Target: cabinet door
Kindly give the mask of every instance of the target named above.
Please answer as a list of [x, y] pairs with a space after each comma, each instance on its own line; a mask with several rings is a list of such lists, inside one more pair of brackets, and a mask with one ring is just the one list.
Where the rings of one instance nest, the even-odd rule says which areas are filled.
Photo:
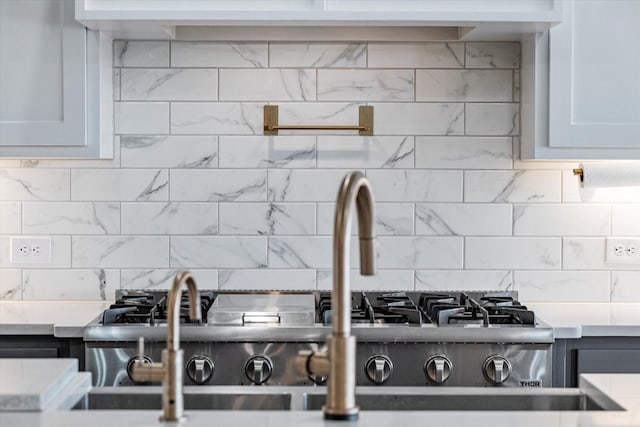
[[640, 49], [640, 1], [634, 0], [566, 0], [565, 5], [564, 21], [549, 31], [550, 44], [549, 59], [549, 147], [556, 148], [566, 147], [591, 148], [640, 148]]
[[74, 20], [74, 0], [0, 0], [0, 157], [98, 157], [102, 155], [100, 147], [100, 72], [99, 35], [90, 33], [81, 25]]

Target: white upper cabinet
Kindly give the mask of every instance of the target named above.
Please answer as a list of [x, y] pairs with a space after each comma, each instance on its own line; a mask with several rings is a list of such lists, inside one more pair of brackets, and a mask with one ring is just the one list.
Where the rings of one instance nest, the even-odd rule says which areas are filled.
[[[108, 157], [113, 149], [113, 137], [109, 138], [109, 112], [113, 107], [100, 109], [100, 102], [112, 104], [111, 97], [108, 93], [111, 86], [111, 60], [106, 51], [111, 40], [102, 39], [96, 32], [89, 32], [75, 20], [72, 0], [1, 0], [0, 5], [0, 157]], [[103, 45], [103, 58], [100, 57], [100, 45]], [[109, 76], [104, 75], [107, 71], [109, 67]]]
[[523, 43], [523, 129], [522, 152], [523, 158], [574, 159], [640, 159], [640, 47], [640, 0], [567, 0], [564, 4], [565, 10], [563, 22], [549, 30], [548, 34], [542, 34]]
[[[298, 34], [327, 39], [327, 37], [359, 39], [371, 38], [390, 39], [459, 39], [469, 33], [477, 33], [478, 37], [499, 36], [545, 30], [562, 19], [560, 0], [367, 0], [76, 0], [76, 19], [91, 29], [110, 32], [115, 37], [179, 38], [204, 37], [240, 40], [242, 36], [254, 40], [264, 37], [272, 40], [283, 32], [271, 31], [274, 26], [289, 27], [284, 37], [296, 38]], [[325, 27], [352, 26], [352, 32], [315, 31], [298, 33], [290, 29], [303, 26]], [[416, 27], [413, 31], [403, 30], [392, 32], [383, 30], [389, 27]], [[424, 30], [429, 27], [441, 27], [441, 32]], [[244, 31], [237, 31], [237, 27], [244, 27]], [[371, 32], [371, 26], [380, 30]]]

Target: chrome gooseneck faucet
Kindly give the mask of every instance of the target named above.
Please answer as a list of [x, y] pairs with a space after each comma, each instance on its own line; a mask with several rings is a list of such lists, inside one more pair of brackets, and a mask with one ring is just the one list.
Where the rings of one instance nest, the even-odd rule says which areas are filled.
[[358, 217], [360, 248], [360, 267], [362, 275], [375, 275], [375, 241], [374, 224], [375, 212], [373, 195], [369, 181], [361, 172], [352, 172], [343, 179], [339, 189], [336, 205], [333, 242], [333, 280], [332, 303], [332, 334], [328, 340], [329, 353], [300, 352], [296, 362], [298, 372], [311, 376], [327, 376], [327, 396], [323, 411], [326, 419], [339, 420], [354, 420], [358, 418], [359, 409], [355, 403], [355, 362], [356, 342], [355, 337], [351, 335], [351, 294], [349, 274], [350, 269], [351, 208], [355, 202]]
[[189, 316], [192, 321], [201, 321], [201, 309], [200, 296], [195, 281], [190, 272], [182, 272], [177, 274], [168, 296], [168, 321], [167, 348], [162, 351], [161, 363], [147, 363], [143, 362], [144, 348], [144, 342], [142, 336], [139, 340], [138, 352], [139, 358], [133, 366], [132, 376], [135, 381], [163, 381], [163, 415], [161, 419], [167, 421], [178, 421], [182, 419], [184, 410], [183, 395], [183, 352], [180, 348], [179, 328], [180, 324], [180, 305], [182, 284], [186, 282], [189, 298]]

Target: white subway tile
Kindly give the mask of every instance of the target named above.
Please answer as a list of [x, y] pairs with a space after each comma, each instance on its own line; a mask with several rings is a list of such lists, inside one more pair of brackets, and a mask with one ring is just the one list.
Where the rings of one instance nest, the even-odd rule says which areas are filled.
[[0, 269], [0, 301], [11, 300], [22, 300], [22, 270], [18, 269]]
[[114, 67], [165, 67], [169, 66], [169, 41], [135, 41], [119, 40], [114, 42]]
[[416, 101], [458, 102], [462, 101], [481, 102], [511, 102], [513, 98], [513, 71], [507, 70], [429, 70], [416, 70]]
[[169, 237], [151, 236], [72, 236], [73, 268], [165, 268], [169, 266]]
[[116, 168], [120, 167], [120, 135], [115, 135], [113, 139], [114, 150], [114, 154], [113, 158], [107, 159], [49, 159], [45, 158], [39, 159], [26, 159], [22, 161], [21, 167], [26, 169], [39, 168], [41, 169], [48, 168]]
[[[183, 270], [180, 269], [123, 269], [121, 272], [121, 289], [170, 289], [177, 274]], [[214, 269], [190, 269], [194, 279], [196, 282], [199, 290], [203, 290], [218, 289], [218, 270]]]
[[[379, 236], [386, 235], [412, 235], [414, 227], [414, 205], [410, 203], [381, 203], [377, 202], [375, 206], [376, 212], [375, 218], [376, 222], [375, 234]], [[318, 203], [318, 235], [332, 235], [334, 229], [335, 207], [335, 203]], [[353, 234], [357, 233], [358, 227], [355, 213], [352, 216], [352, 225], [351, 229]]]
[[316, 136], [224, 136], [219, 138], [219, 168], [312, 168], [316, 166]]
[[113, 100], [116, 101], [120, 101], [121, 99], [121, 69], [119, 68], [114, 68], [113, 71]]
[[464, 131], [464, 104], [460, 103], [375, 103], [374, 108], [374, 134], [379, 135], [462, 135]]
[[466, 68], [506, 68], [511, 69], [520, 67], [520, 44], [516, 42], [466, 42]]
[[474, 290], [478, 291], [495, 290], [504, 291], [513, 289], [512, 274], [510, 270], [417, 270], [415, 279], [416, 281], [416, 290], [422, 290], [435, 291], [442, 290], [449, 291]]
[[315, 43], [293, 42], [270, 42], [269, 48], [270, 67], [298, 67], [321, 68], [362, 68], [366, 66], [366, 57], [367, 47], [366, 43]]
[[23, 162], [19, 159], [6, 159], [0, 158], [0, 167], [1, 169], [8, 168], [17, 168], [21, 167], [21, 162]]
[[611, 302], [618, 303], [640, 303], [640, 272], [636, 271], [615, 271], [611, 273]]
[[[414, 289], [414, 277], [413, 270], [377, 270], [376, 274], [372, 276], [364, 276], [360, 274], [360, 269], [350, 270], [350, 281], [352, 290], [377, 290], [404, 291]], [[332, 290], [333, 283], [331, 270], [317, 270], [317, 288], [321, 290]]]
[[490, 237], [466, 237], [465, 242], [465, 269], [516, 269], [559, 270], [561, 266], [561, 238]]
[[219, 96], [221, 101], [308, 101], [316, 99], [316, 70], [296, 69], [220, 69], [220, 92]]
[[184, 69], [178, 68], [168, 69], [121, 69], [121, 100], [126, 101], [176, 101], [180, 100], [191, 101], [205, 101], [218, 99], [218, 71], [214, 69]]
[[573, 176], [573, 173], [569, 170], [564, 170], [561, 172], [562, 176], [562, 202], [567, 203], [575, 202], [579, 203], [583, 201], [581, 195], [580, 186], [578, 181], [578, 177]]
[[415, 148], [415, 163], [417, 168], [444, 169], [512, 169], [512, 142], [510, 137], [449, 137], [416, 137]]
[[168, 170], [148, 169], [73, 169], [71, 175], [71, 194], [73, 200], [82, 201], [156, 201], [167, 200], [168, 194]]
[[163, 102], [115, 102], [115, 134], [169, 134], [169, 103]]
[[10, 263], [10, 236], [1, 235], [0, 238], [0, 269], [9, 268], [18, 268], [20, 267], [33, 269], [48, 268], [71, 268], [71, 240], [70, 236], [51, 236], [51, 262], [42, 264], [28, 263]]
[[120, 287], [120, 271], [116, 269], [32, 269], [25, 269], [23, 273], [23, 300], [114, 300], [115, 291]]
[[234, 67], [261, 68], [267, 66], [268, 51], [267, 50], [267, 43], [240, 43], [218, 42], [171, 42], [171, 67], [209, 67], [213, 68]]
[[0, 194], [3, 201], [18, 200], [43, 200], [41, 201], [69, 200], [70, 196], [70, 190], [69, 179], [70, 173], [68, 169], [50, 169], [46, 170], [28, 169], [12, 169], [0, 169]]
[[171, 134], [244, 134], [249, 135], [263, 133], [263, 103], [222, 103], [200, 102], [172, 102], [171, 107]]
[[450, 235], [473, 236], [508, 236], [512, 234], [512, 212], [511, 205], [505, 204], [449, 204], [438, 203], [434, 204], [416, 204], [416, 235]]
[[171, 241], [171, 268], [192, 268], [265, 268], [267, 264], [267, 237], [259, 236], [240, 237], [236, 236], [172, 236]]
[[464, 43], [368, 43], [368, 66], [375, 68], [464, 68]]
[[0, 201], [0, 234], [22, 234], [22, 206], [21, 202], [15, 201]]
[[462, 171], [444, 170], [440, 171], [426, 170], [367, 170], [367, 176], [371, 182], [376, 201], [391, 202], [462, 202]]
[[640, 236], [640, 204], [630, 204], [624, 205], [612, 205], [612, 236]]
[[219, 279], [220, 289], [229, 290], [304, 290], [311, 290], [316, 288], [316, 271], [311, 269], [298, 270], [236, 269], [222, 269], [219, 274]]
[[518, 103], [468, 103], [465, 108], [465, 133], [468, 135], [519, 135], [520, 109]]
[[378, 237], [378, 267], [385, 269], [403, 268], [410, 269], [458, 269], [463, 267], [463, 237], [393, 237]]
[[414, 138], [409, 136], [389, 137], [327, 136], [318, 136], [318, 157], [317, 164], [318, 168], [412, 168], [414, 164]]
[[573, 238], [563, 238], [563, 269], [568, 270], [603, 270], [615, 268], [619, 268], [623, 269], [627, 268], [623, 264], [615, 265], [605, 263], [605, 238]]
[[315, 204], [309, 203], [221, 203], [220, 208], [220, 234], [231, 235], [310, 235], [315, 234], [316, 224], [316, 212]]
[[121, 144], [122, 168], [156, 168], [160, 167], [169, 168], [211, 168], [217, 166], [218, 158], [218, 144], [215, 136], [121, 136]]
[[267, 170], [204, 170], [178, 169], [171, 171], [170, 196], [170, 201], [266, 201], [267, 179]]
[[514, 209], [514, 235], [527, 236], [603, 236], [609, 234], [610, 226], [610, 211], [609, 206], [596, 204], [592, 205], [582, 204], [563, 205], [559, 204], [515, 204]]
[[414, 70], [318, 70], [318, 100], [329, 101], [414, 101]]
[[160, 203], [122, 203], [122, 234], [144, 235], [149, 234], [155, 235], [192, 234], [204, 235], [217, 234], [218, 230], [218, 203]]
[[559, 271], [555, 272], [543, 271], [514, 271], [514, 287], [518, 292], [521, 301], [532, 302], [542, 301], [549, 302], [610, 302], [610, 273], [605, 271]]
[[350, 171], [340, 170], [277, 170], [273, 169], [268, 171], [268, 180], [269, 184], [268, 197], [270, 201], [283, 202], [326, 202], [335, 200], [339, 186], [345, 176]]
[[534, 170], [515, 170], [511, 171], [464, 171], [464, 202], [471, 202], [514, 203], [521, 202], [533, 203], [542, 202], [546, 203], [553, 202], [560, 202], [561, 196], [561, 183], [559, 171]]
[[25, 234], [120, 234], [120, 203], [63, 202], [24, 202], [23, 207], [23, 229]]
[[[331, 268], [332, 264], [332, 251], [331, 247], [332, 243], [332, 238], [327, 236], [296, 236], [288, 237], [269, 237], [268, 248], [268, 269], [287, 268], [302, 268], [306, 269], [323, 268]], [[354, 264], [353, 256], [354, 250], [353, 245], [351, 245], [351, 264]]]

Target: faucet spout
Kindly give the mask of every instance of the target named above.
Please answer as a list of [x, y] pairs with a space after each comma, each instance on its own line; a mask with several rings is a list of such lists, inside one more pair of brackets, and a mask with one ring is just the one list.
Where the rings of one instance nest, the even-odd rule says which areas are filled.
[[180, 350], [179, 325], [180, 327], [180, 312], [181, 290], [183, 282], [187, 285], [189, 300], [189, 316], [191, 321], [199, 322], [202, 320], [200, 295], [192, 275], [190, 272], [181, 272], [176, 275], [171, 289], [168, 295], [168, 321], [167, 350]]

